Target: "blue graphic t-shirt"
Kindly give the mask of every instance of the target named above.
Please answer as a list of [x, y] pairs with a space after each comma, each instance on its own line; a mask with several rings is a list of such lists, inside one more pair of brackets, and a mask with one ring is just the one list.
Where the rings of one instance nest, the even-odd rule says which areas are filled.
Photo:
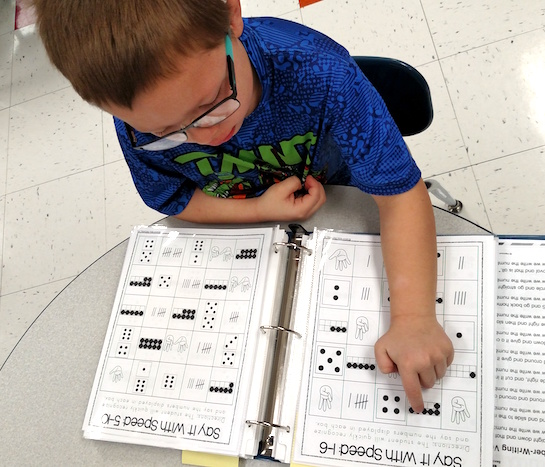
[[[256, 109], [247, 117], [238, 133], [227, 142], [217, 147], [194, 144], [186, 144], [161, 152], [141, 151], [132, 149], [124, 124], [114, 118], [119, 140], [138, 192], [148, 206], [167, 215], [179, 214], [185, 207], [197, 188], [213, 196], [239, 198], [259, 196], [271, 185], [293, 175], [299, 176], [303, 182], [309, 173], [323, 183], [353, 185], [372, 195], [392, 195], [407, 191], [417, 183], [421, 175], [384, 103], [343, 47], [322, 34], [299, 24], [275, 18], [253, 18], [244, 20], [244, 31], [240, 38], [262, 85], [262, 98]], [[153, 140], [154, 136], [136, 132], [139, 144]]]

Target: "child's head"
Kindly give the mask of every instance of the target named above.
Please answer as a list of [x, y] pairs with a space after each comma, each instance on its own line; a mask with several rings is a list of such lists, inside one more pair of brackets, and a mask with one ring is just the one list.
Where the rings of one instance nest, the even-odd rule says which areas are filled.
[[228, 6], [224, 0], [37, 0], [33, 0], [36, 8], [39, 32], [51, 61], [71, 83], [76, 91], [84, 100], [99, 106], [109, 103], [130, 108], [136, 95], [148, 89], [160, 80], [175, 73], [179, 57], [214, 48], [223, 43], [229, 30], [230, 14]]

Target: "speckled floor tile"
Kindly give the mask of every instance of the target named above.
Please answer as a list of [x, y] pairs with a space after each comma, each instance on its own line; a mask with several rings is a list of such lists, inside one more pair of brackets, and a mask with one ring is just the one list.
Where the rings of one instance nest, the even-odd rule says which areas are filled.
[[545, 235], [545, 146], [540, 148], [512, 155], [474, 166], [474, 171], [493, 230], [497, 234], [518, 234], [523, 235], [538, 234]]
[[439, 57], [443, 57], [467, 50], [537, 29], [545, 26], [545, 5], [543, 0], [493, 0], [485, 1], [463, 0], [451, 1], [421, 0], [437, 49]]
[[[0, 286], [2, 282], [3, 268], [3, 252], [4, 236], [5, 214], [5, 210], [6, 198], [1, 196], [0, 197]], [[2, 309], [1, 306], [1, 298], [0, 301], [0, 314]], [[0, 287], [0, 297], [2, 292]]]
[[7, 191], [10, 192], [23, 189], [66, 176], [70, 174], [102, 166], [104, 162], [102, 135], [102, 114], [100, 110], [86, 103], [69, 87], [11, 107], [10, 132], [8, 155], [8, 176]]
[[105, 112], [102, 112], [102, 133], [103, 143], [104, 163], [108, 164], [124, 159], [118, 140], [113, 121], [113, 117]]
[[440, 66], [438, 62], [433, 62], [418, 68], [428, 83], [431, 93], [434, 116], [431, 124], [423, 133], [405, 138], [414, 157], [422, 172], [424, 177], [428, 177], [453, 171], [470, 165], [470, 163], [464, 144]]
[[106, 250], [105, 238], [104, 182], [103, 169], [100, 168], [7, 195], [4, 237], [4, 266], [1, 289], [4, 295], [73, 276], [80, 272]]
[[242, 0], [241, 2], [242, 12], [243, 16], [281, 16], [289, 12], [300, 9], [298, 0]]
[[29, 289], [0, 297], [0, 369], [21, 338], [34, 321], [53, 299], [70, 283], [71, 279], [67, 279]]
[[9, 109], [0, 110], [0, 196], [3, 196], [6, 192], [7, 168], [7, 155], [8, 145], [9, 123]]
[[0, 35], [10, 32], [14, 30], [15, 20], [15, 0], [3, 0], [0, 3]]
[[0, 34], [0, 110], [10, 107], [11, 93], [12, 65], [13, 47], [13, 32]]
[[123, 160], [104, 166], [105, 176], [105, 186], [106, 236], [107, 248], [110, 249], [127, 238], [135, 225], [149, 225], [165, 217], [164, 215], [147, 207], [138, 194], [131, 177], [130, 172], [124, 160]]
[[537, 147], [545, 144], [545, 73], [545, 29], [515, 37], [463, 53], [441, 61], [449, 90], [471, 162], [478, 163]]
[[[430, 180], [437, 180], [446, 191], [455, 199], [463, 202], [463, 208], [459, 216], [488, 230], [491, 230], [491, 225], [489, 221], [478, 185], [472, 168], [465, 168], [444, 174], [435, 176]], [[446, 205], [434, 196], [430, 195], [433, 204], [441, 208], [446, 209]]]
[[300, 9], [297, 9], [277, 16], [284, 19], [302, 24], [303, 24], [302, 14]]
[[70, 86], [69, 82], [53, 67], [48, 58], [38, 35], [35, 26], [31, 25], [15, 31], [14, 36], [13, 74], [12, 81], [11, 105], [15, 105], [57, 90]]
[[341, 5], [335, 0], [324, 0], [302, 9], [303, 23], [328, 35], [344, 46], [354, 55], [373, 55], [397, 58], [407, 62], [414, 66], [420, 65], [436, 59], [434, 47], [419, 0], [408, 0], [401, 2], [394, 0], [370, 0], [363, 2], [359, 0], [345, 0]]

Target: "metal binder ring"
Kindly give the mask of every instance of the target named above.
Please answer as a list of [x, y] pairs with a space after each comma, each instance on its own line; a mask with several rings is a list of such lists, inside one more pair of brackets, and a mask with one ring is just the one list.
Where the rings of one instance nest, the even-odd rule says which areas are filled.
[[291, 242], [274, 242], [273, 244], [275, 247], [275, 252], [278, 252], [278, 248], [279, 246], [283, 246], [295, 250], [300, 250], [307, 254], [312, 255], [312, 251], [311, 249], [301, 245]]
[[285, 426], [279, 425], [265, 421], [246, 420], [246, 423], [250, 425], [257, 425], [272, 428], [276, 428], [285, 430], [289, 433], [290, 432], [290, 428], [289, 426]]
[[265, 334], [265, 330], [275, 330], [290, 333], [294, 335], [299, 338], [303, 338], [301, 334], [297, 332], [280, 326], [268, 325], [263, 325], [259, 327], [263, 334], [264, 332]]

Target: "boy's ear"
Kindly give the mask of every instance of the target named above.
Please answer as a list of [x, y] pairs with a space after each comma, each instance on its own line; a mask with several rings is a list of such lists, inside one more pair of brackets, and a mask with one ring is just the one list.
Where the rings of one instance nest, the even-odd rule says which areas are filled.
[[233, 36], [239, 38], [243, 31], [243, 25], [241, 9], [240, 0], [225, 0], [228, 7], [230, 11], [230, 26], [231, 32]]

